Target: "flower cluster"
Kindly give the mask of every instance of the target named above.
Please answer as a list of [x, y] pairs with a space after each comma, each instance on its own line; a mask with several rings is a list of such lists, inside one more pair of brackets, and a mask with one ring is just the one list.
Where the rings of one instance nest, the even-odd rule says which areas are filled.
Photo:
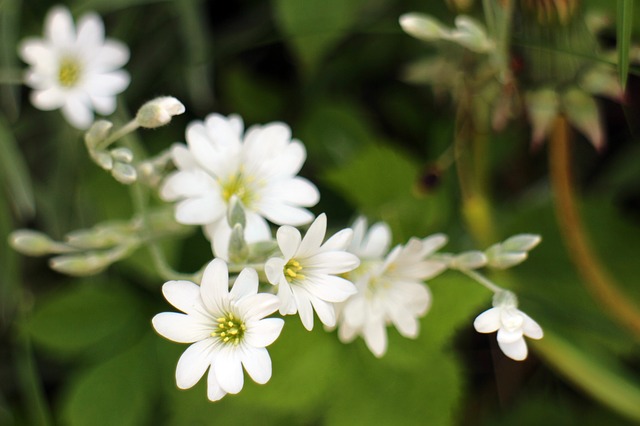
[[[360, 336], [376, 358], [387, 353], [387, 327], [392, 324], [404, 338], [417, 338], [421, 320], [432, 304], [431, 292], [425, 283], [448, 269], [460, 271], [495, 293], [493, 308], [477, 317], [474, 326], [481, 333], [496, 332], [500, 347], [507, 356], [522, 361], [528, 354], [523, 337], [542, 338], [542, 329], [517, 307], [516, 295], [495, 285], [476, 270], [483, 267], [502, 269], [518, 265], [541, 240], [537, 235], [518, 235], [485, 250], [457, 254], [437, 253], [448, 241], [444, 234], [412, 239], [391, 249], [392, 237], [390, 226], [381, 221], [368, 228], [366, 218], [357, 218], [351, 227], [329, 234], [327, 216], [309, 211], [321, 198], [315, 185], [299, 175], [306, 159], [305, 148], [285, 123], [277, 122], [246, 128], [240, 116], [213, 113], [186, 126], [185, 143], [178, 143], [152, 159], [137, 159], [130, 148], [110, 146], [137, 128], [155, 128], [169, 123], [173, 116], [184, 113], [186, 107], [174, 97], [162, 96], [142, 105], [132, 121], [116, 130], [109, 120], [94, 121], [94, 111], [107, 115], [115, 112], [115, 96], [129, 85], [129, 74], [119, 69], [128, 61], [129, 51], [125, 45], [105, 37], [101, 19], [91, 12], [81, 17], [76, 28], [69, 10], [58, 6], [47, 14], [43, 39], [26, 39], [20, 46], [20, 55], [30, 66], [26, 76], [34, 106], [44, 110], [60, 109], [67, 120], [76, 128], [87, 129], [84, 139], [90, 158], [123, 185], [146, 185], [157, 192], [163, 202], [173, 205], [168, 215], [153, 215], [143, 209], [129, 222], [111, 223], [70, 233], [62, 243], [33, 231], [18, 231], [10, 239], [17, 250], [34, 255], [55, 254], [50, 263], [55, 270], [74, 275], [87, 275], [100, 272], [144, 244], [154, 245], [156, 235], [179, 235], [186, 226], [198, 225], [210, 242], [214, 257], [199, 274], [179, 274], [158, 260], [158, 246], [153, 246], [162, 274], [168, 278], [161, 290], [168, 302], [181, 312], [163, 312], [151, 320], [157, 333], [172, 341], [190, 344], [177, 363], [176, 383], [181, 390], [194, 386], [208, 370], [208, 398], [213, 401], [242, 390], [245, 371], [256, 383], [265, 384], [272, 376], [271, 360], [266, 348], [280, 336], [285, 320], [270, 315], [298, 315], [305, 329], [313, 330], [315, 315], [327, 329], [338, 328], [337, 337], [346, 344]], [[448, 29], [436, 21], [414, 16], [403, 17], [404, 28], [424, 38], [452, 41], [480, 53], [495, 49], [479, 24], [465, 17], [456, 21], [456, 29]], [[307, 226], [304, 236], [298, 227]]]

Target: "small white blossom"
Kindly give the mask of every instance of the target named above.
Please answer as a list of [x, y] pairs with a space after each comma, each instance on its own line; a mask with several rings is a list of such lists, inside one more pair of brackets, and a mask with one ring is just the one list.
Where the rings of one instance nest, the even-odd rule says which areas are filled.
[[494, 295], [493, 307], [479, 315], [474, 322], [474, 328], [481, 333], [488, 333], [497, 332], [497, 338], [498, 344], [503, 353], [510, 358], [518, 361], [526, 359], [528, 351], [524, 336], [534, 339], [541, 339], [543, 336], [543, 331], [539, 325], [525, 313], [517, 309], [517, 300], [514, 294], [508, 291], [504, 291]]
[[252, 379], [259, 384], [264, 384], [270, 379], [272, 372], [271, 360], [265, 347], [276, 341], [285, 322], [279, 318], [264, 318], [277, 310], [279, 301], [275, 295], [258, 292], [258, 276], [255, 270], [247, 268], [240, 273], [229, 292], [228, 267], [224, 261], [215, 259], [206, 267], [200, 286], [188, 281], [169, 281], [163, 285], [163, 294], [171, 304], [184, 313], [167, 312], [156, 315], [151, 322], [159, 334], [170, 340], [181, 343], [192, 343], [179, 359], [176, 371], [177, 386], [182, 389], [189, 389], [198, 382], [208, 368], [208, 398], [213, 401], [218, 400], [228, 393], [237, 394], [243, 387], [243, 367]]
[[148, 128], [154, 128], [163, 126], [169, 123], [173, 116], [179, 115], [185, 113], [185, 107], [179, 100], [174, 97], [168, 96], [159, 97], [145, 103], [138, 111], [136, 115], [136, 120], [141, 127]]
[[429, 259], [430, 255], [446, 243], [446, 236], [439, 234], [422, 240], [413, 238], [405, 246], [399, 245], [387, 254], [391, 240], [391, 231], [385, 223], [374, 224], [367, 233], [367, 224], [365, 218], [358, 218], [353, 225], [354, 237], [348, 250], [361, 258], [361, 266], [347, 275], [355, 282], [358, 292], [338, 307], [339, 339], [346, 343], [354, 340], [359, 334], [363, 337], [367, 346], [375, 356], [380, 357], [387, 351], [387, 338], [386, 325], [393, 324], [404, 337], [416, 338], [419, 331], [419, 318], [425, 315], [431, 304], [431, 293], [423, 281], [433, 277], [446, 269], [446, 262]]
[[336, 275], [351, 271], [359, 265], [359, 259], [354, 255], [345, 251], [353, 233], [349, 228], [338, 232], [322, 244], [326, 231], [326, 216], [322, 213], [314, 221], [303, 238], [298, 230], [289, 226], [281, 226], [277, 232], [277, 241], [283, 257], [275, 257], [268, 260], [265, 265], [265, 272], [270, 283], [278, 286], [277, 294], [280, 300], [280, 313], [286, 315], [298, 313], [305, 328], [310, 331], [313, 327], [313, 311], [315, 310], [321, 322], [327, 326], [334, 327], [336, 319], [334, 303], [342, 302], [357, 291], [352, 282]]
[[130, 80], [128, 73], [120, 69], [129, 60], [129, 49], [121, 42], [105, 38], [103, 22], [97, 14], [91, 12], [79, 17], [77, 31], [68, 8], [57, 6], [49, 10], [44, 25], [44, 38], [28, 38], [22, 41], [19, 47], [19, 55], [30, 67], [26, 74], [26, 84], [34, 89], [31, 94], [31, 101], [34, 106], [42, 110], [52, 110], [60, 108], [66, 120], [75, 127], [86, 130], [93, 122], [94, 110], [101, 114], [106, 115], [113, 113], [116, 106], [115, 96], [125, 90]]
[[161, 189], [161, 197], [168, 201], [176, 201], [175, 219], [180, 223], [204, 225], [206, 233], [213, 240], [220, 232], [221, 245], [228, 241], [229, 227], [226, 218], [230, 200], [234, 195], [242, 203], [246, 216], [245, 235], [248, 241], [270, 240], [271, 235], [267, 220], [275, 224], [297, 226], [312, 222], [313, 214], [304, 208], [315, 205], [319, 199], [319, 193], [316, 187], [306, 179], [296, 176], [306, 159], [306, 152], [301, 142], [291, 138], [291, 130], [286, 124], [276, 122], [261, 126], [253, 126], [243, 135], [243, 121], [239, 116], [233, 115], [226, 117], [211, 113], [205, 120], [192, 122], [187, 128], [186, 135], [187, 145], [175, 144], [172, 148], [172, 157], [178, 169], [165, 180]]

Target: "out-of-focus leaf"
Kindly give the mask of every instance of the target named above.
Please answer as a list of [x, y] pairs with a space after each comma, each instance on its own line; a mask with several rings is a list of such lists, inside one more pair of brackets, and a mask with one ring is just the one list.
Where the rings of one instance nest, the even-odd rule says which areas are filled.
[[149, 424], [150, 411], [157, 391], [157, 365], [154, 361], [154, 345], [151, 337], [147, 337], [135, 345], [114, 357], [81, 373], [70, 383], [62, 405], [60, 424], [72, 426], [110, 426], [114, 425], [125, 426], [134, 426]]
[[349, 29], [357, 20], [362, 2], [358, 0], [354, 1], [334, 0], [275, 0], [274, 5], [276, 21], [285, 39], [299, 58], [306, 72], [312, 72], [317, 66], [325, 54], [329, 52], [346, 34]]
[[618, 68], [620, 80], [623, 90], [626, 86], [629, 69], [629, 58], [631, 42], [631, 37], [633, 25], [633, 12], [634, 0], [618, 0], [617, 14], [618, 18], [617, 23], [617, 42]]
[[30, 176], [27, 167], [17, 146], [17, 143], [6, 121], [0, 115], [0, 153], [0, 181], [5, 183], [4, 191], [8, 194], [8, 198], [13, 201], [13, 209], [21, 218], [30, 218], [35, 212], [35, 204]]
[[400, 150], [384, 145], [375, 145], [362, 150], [352, 161], [329, 171], [324, 176], [324, 180], [334, 188], [353, 206], [372, 218], [379, 218], [389, 223], [394, 233], [394, 237], [400, 241], [404, 241], [412, 236], [420, 236], [437, 229], [441, 229], [450, 212], [450, 203], [443, 188], [435, 189], [425, 196], [420, 197], [415, 194], [415, 186], [421, 169], [419, 165]]
[[107, 348], [111, 350], [118, 345], [124, 345], [123, 333], [128, 336], [128, 330], [136, 330], [135, 325], [141, 323], [136, 300], [127, 292], [113, 283], [96, 282], [96, 278], [83, 282], [71, 284], [42, 299], [36, 306], [34, 311], [25, 324], [26, 329], [35, 344], [39, 345], [60, 356], [99, 355], [102, 349]]
[[548, 360], [553, 367], [592, 397], [613, 409], [631, 420], [640, 422], [640, 380], [624, 368], [613, 358], [598, 356], [592, 351], [586, 351], [573, 345], [566, 340], [547, 331], [544, 338], [535, 344], [542, 356]]
[[252, 124], [261, 124], [272, 121], [282, 119], [283, 115], [283, 111], [286, 104], [286, 97], [282, 95], [282, 92], [269, 81], [257, 75], [249, 73], [246, 69], [238, 67], [232, 67], [220, 77], [226, 83], [219, 88], [226, 96], [231, 106], [233, 111], [242, 112], [242, 116], [247, 127]]

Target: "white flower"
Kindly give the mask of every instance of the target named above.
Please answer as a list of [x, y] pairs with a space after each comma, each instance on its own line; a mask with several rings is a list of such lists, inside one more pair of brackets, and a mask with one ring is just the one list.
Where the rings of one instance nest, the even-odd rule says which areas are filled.
[[31, 101], [34, 106], [42, 110], [52, 110], [61, 108], [64, 116], [69, 123], [78, 128], [87, 129], [93, 121], [94, 110], [101, 114], [106, 115], [113, 113], [116, 106], [115, 95], [125, 90], [130, 80], [128, 73], [119, 69], [129, 60], [129, 49], [121, 42], [110, 39], [105, 39], [103, 22], [96, 13], [88, 13], [80, 17], [76, 30], [70, 11], [63, 6], [55, 6], [47, 15], [44, 26], [44, 38], [26, 38], [19, 46], [20, 57], [31, 66], [26, 75], [26, 84], [34, 89], [31, 94]]
[[215, 259], [206, 267], [200, 286], [188, 281], [169, 281], [163, 285], [163, 294], [170, 303], [185, 314], [170, 312], [160, 313], [153, 318], [152, 323], [157, 332], [167, 339], [182, 343], [192, 343], [179, 359], [176, 371], [176, 381], [179, 388], [186, 389], [195, 385], [209, 367], [208, 380], [208, 398], [213, 401], [218, 400], [228, 393], [237, 394], [243, 387], [242, 365], [254, 382], [264, 384], [270, 379], [272, 371], [271, 360], [265, 347], [274, 342], [280, 334], [284, 321], [279, 318], [263, 318], [278, 310], [278, 298], [273, 294], [258, 293], [258, 276], [254, 269], [244, 269], [237, 278], [230, 291], [227, 265], [223, 260]]
[[403, 336], [410, 338], [417, 337], [419, 330], [418, 318], [425, 315], [431, 303], [431, 293], [423, 281], [440, 273], [446, 269], [446, 264], [441, 261], [428, 259], [430, 255], [446, 243], [446, 237], [440, 234], [421, 240], [413, 238], [404, 246], [398, 245], [385, 257], [391, 241], [391, 231], [385, 223], [376, 223], [366, 232], [367, 224], [365, 218], [358, 218], [353, 225], [354, 237], [348, 250], [361, 258], [361, 266], [347, 275], [354, 282], [359, 292], [338, 307], [339, 339], [346, 343], [352, 341], [358, 334], [363, 337], [367, 346], [375, 356], [380, 357], [387, 351], [387, 338], [386, 325], [393, 324]]
[[331, 327], [335, 325], [336, 318], [333, 304], [343, 301], [356, 292], [354, 285], [349, 281], [336, 275], [350, 271], [358, 266], [360, 260], [354, 255], [343, 250], [349, 243], [352, 233], [350, 229], [339, 231], [322, 245], [326, 230], [326, 216], [322, 213], [314, 221], [303, 238], [298, 230], [289, 226], [283, 226], [279, 228], [276, 235], [278, 244], [283, 256], [269, 259], [265, 265], [265, 272], [270, 283], [278, 286], [277, 294], [280, 300], [280, 313], [284, 315], [299, 313], [304, 327], [310, 331], [313, 327], [313, 313], [314, 309], [323, 324]]
[[502, 291], [494, 296], [493, 307], [479, 315], [474, 322], [474, 328], [481, 333], [491, 333], [497, 331], [497, 340], [500, 348], [506, 356], [515, 360], [525, 360], [528, 354], [528, 351], [524, 336], [534, 339], [540, 339], [544, 336], [541, 328], [536, 322], [523, 312], [517, 309], [517, 300], [514, 294], [507, 291]]
[[243, 122], [239, 116], [233, 115], [227, 117], [211, 113], [205, 120], [192, 122], [187, 128], [186, 135], [187, 145], [175, 144], [172, 148], [172, 157], [178, 169], [165, 180], [161, 189], [161, 197], [168, 201], [177, 201], [175, 216], [179, 223], [205, 225], [205, 230], [216, 246], [215, 237], [219, 231], [228, 237], [229, 227], [225, 218], [231, 197], [235, 195], [244, 207], [246, 218], [245, 235], [248, 241], [270, 240], [271, 235], [266, 219], [275, 224], [297, 226], [312, 222], [313, 214], [304, 208], [315, 205], [319, 199], [318, 189], [306, 179], [296, 176], [306, 159], [306, 152], [301, 142], [291, 138], [291, 130], [286, 124], [276, 122], [261, 126], [253, 126], [243, 135]]

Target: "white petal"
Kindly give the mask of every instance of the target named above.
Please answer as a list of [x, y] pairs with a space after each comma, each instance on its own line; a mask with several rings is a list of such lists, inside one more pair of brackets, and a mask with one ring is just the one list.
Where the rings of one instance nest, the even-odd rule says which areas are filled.
[[62, 112], [66, 120], [73, 126], [79, 129], [86, 129], [93, 123], [94, 115], [89, 105], [76, 96], [67, 96], [66, 102], [62, 107]]
[[301, 177], [296, 177], [279, 182], [270, 189], [269, 196], [276, 198], [281, 202], [297, 206], [311, 207], [317, 204], [320, 198], [319, 192], [316, 186], [306, 179]]
[[89, 12], [79, 18], [77, 28], [77, 39], [79, 44], [84, 48], [88, 50], [100, 46], [104, 43], [104, 26], [100, 17], [95, 13]]
[[57, 87], [54, 86], [43, 90], [35, 90], [31, 92], [30, 99], [33, 105], [40, 110], [48, 111], [60, 108], [66, 103], [66, 94]]
[[305, 268], [312, 268], [317, 271], [332, 274], [338, 274], [350, 271], [356, 268], [361, 263], [358, 257], [345, 251], [330, 251], [328, 252], [320, 252], [305, 259], [303, 266]]
[[366, 309], [366, 302], [365, 298], [361, 295], [357, 295], [347, 300], [344, 306], [342, 313], [344, 322], [354, 328], [362, 327], [365, 321]]
[[244, 268], [240, 273], [236, 279], [234, 283], [230, 292], [232, 299], [238, 300], [244, 297], [252, 295], [256, 295], [258, 288], [258, 274], [254, 269], [250, 268]]
[[235, 348], [224, 347], [217, 355], [213, 367], [214, 368], [216, 377], [221, 388], [228, 393], [235, 394], [241, 390], [243, 386], [243, 375], [241, 361], [236, 352]]
[[166, 312], [155, 315], [152, 321], [153, 326], [158, 333], [164, 337], [170, 340], [181, 343], [191, 343], [202, 340], [210, 337], [211, 329], [188, 315], [171, 312]]
[[[164, 200], [171, 201], [181, 198], [202, 197], [214, 198], [215, 194], [214, 190], [215, 186], [214, 180], [201, 170], [177, 171], [169, 175], [164, 181], [160, 191], [160, 195]], [[223, 210], [222, 204], [219, 210]]]
[[500, 328], [497, 334], [497, 338], [498, 342], [507, 343], [511, 343], [519, 340], [523, 338], [523, 330], [520, 328], [510, 331], [504, 328]]
[[228, 300], [228, 289], [229, 283], [228, 268], [226, 262], [219, 259], [213, 259], [206, 267], [203, 273], [201, 285], [201, 297], [207, 309], [211, 314], [216, 315], [224, 313], [225, 309], [225, 304]]
[[408, 312], [397, 309], [389, 309], [388, 313], [393, 323], [402, 336], [409, 338], [416, 338], [418, 334], [419, 330], [419, 324], [415, 317], [414, 317]]
[[338, 337], [341, 342], [345, 343], [349, 343], [353, 341], [357, 335], [359, 329], [351, 326], [346, 323], [342, 323], [338, 330]]
[[297, 306], [294, 298], [293, 291], [291, 286], [286, 280], [283, 275], [281, 280], [278, 286], [278, 291], [277, 296], [280, 300], [280, 304], [279, 311], [281, 315], [291, 315], [297, 313]]
[[322, 251], [330, 251], [345, 250], [346, 248], [351, 242], [353, 235], [353, 231], [348, 228], [340, 231], [335, 234], [328, 239], [322, 246]]
[[280, 152], [279, 161], [280, 166], [278, 170], [280, 175], [289, 176], [296, 175], [300, 170], [306, 158], [306, 151], [303, 144], [300, 141], [293, 139], [289, 145]]
[[326, 302], [317, 298], [311, 298], [310, 300], [314, 309], [320, 320], [325, 326], [332, 327], [336, 326], [336, 319], [335, 310], [332, 303]]
[[276, 234], [276, 238], [280, 249], [283, 254], [284, 258], [288, 260], [295, 256], [298, 251], [301, 241], [301, 236], [300, 232], [296, 229], [290, 226], [281, 226], [278, 230]]
[[278, 202], [273, 202], [263, 201], [258, 204], [257, 208], [260, 213], [270, 221], [276, 224], [281, 225], [301, 226], [312, 221], [314, 217], [314, 215], [306, 209], [288, 205]]
[[274, 285], [279, 284], [284, 277], [283, 275], [283, 271], [285, 264], [285, 260], [280, 258], [270, 258], [265, 264], [265, 273], [269, 282]]
[[521, 312], [524, 318], [523, 331], [525, 336], [529, 337], [533, 339], [541, 339], [543, 336], [543, 330], [536, 321], [531, 318], [525, 313]]
[[500, 320], [501, 310], [500, 308], [492, 308], [480, 314], [474, 321], [474, 327], [478, 332], [483, 333], [491, 333], [496, 331], [500, 328], [501, 324]]
[[272, 364], [268, 352], [265, 348], [253, 348], [249, 351], [243, 351], [242, 358], [242, 364], [249, 375], [257, 384], [264, 384], [268, 382], [272, 374]]
[[163, 285], [162, 290], [163, 294], [169, 303], [181, 311], [187, 313], [195, 312], [194, 311], [195, 306], [199, 303], [200, 297], [200, 287], [195, 283], [188, 281], [168, 281]]
[[54, 6], [48, 13], [45, 19], [44, 30], [45, 37], [52, 41], [57, 47], [67, 47], [71, 45], [75, 38], [75, 29], [72, 17], [68, 9], [62, 6]]
[[210, 197], [203, 198], [191, 198], [183, 200], [176, 204], [176, 210], [175, 214], [176, 220], [180, 223], [190, 225], [202, 225], [212, 223], [220, 219], [224, 213], [224, 206], [218, 203]]
[[126, 71], [120, 70], [105, 73], [93, 74], [88, 77], [87, 83], [87, 89], [90, 94], [96, 96], [113, 96], [122, 92], [127, 88], [130, 82], [130, 76]]
[[365, 323], [363, 334], [366, 345], [377, 358], [381, 357], [386, 353], [387, 347], [387, 334], [385, 325], [381, 318], [376, 319], [371, 319]]
[[174, 143], [171, 147], [171, 156], [174, 163], [179, 170], [188, 170], [195, 169], [199, 167], [193, 156], [191, 152], [185, 144], [179, 143]]
[[310, 226], [300, 244], [297, 255], [301, 258], [307, 257], [317, 252], [324, 238], [326, 232], [327, 220], [326, 215], [322, 212]]
[[18, 51], [22, 60], [32, 65], [38, 65], [39, 68], [45, 66], [53, 71], [57, 68], [58, 59], [53, 49], [41, 39], [33, 38], [27, 38], [19, 44]]
[[309, 296], [304, 290], [297, 286], [293, 286], [291, 287], [295, 302], [299, 315], [304, 327], [310, 332], [313, 328], [313, 311]]
[[284, 321], [280, 318], [266, 318], [257, 322], [247, 329], [244, 338], [248, 345], [258, 348], [262, 348], [270, 345], [278, 338], [284, 325]]
[[241, 314], [247, 321], [252, 320], [260, 319], [272, 314], [279, 308], [279, 301], [278, 297], [272, 294], [262, 293], [255, 294], [246, 297], [237, 303], [237, 306]]
[[91, 95], [90, 97], [94, 108], [97, 112], [103, 115], [110, 115], [115, 111], [116, 107], [116, 101], [115, 97], [111, 96], [95, 96]]
[[503, 353], [510, 358], [519, 361], [526, 359], [528, 352], [527, 346], [525, 340], [522, 338], [511, 342], [502, 342], [498, 341], [499, 346]]
[[361, 257], [369, 259], [375, 259], [382, 258], [389, 248], [391, 241], [391, 231], [388, 225], [383, 222], [378, 222], [371, 227], [364, 240], [361, 246], [355, 254], [359, 255]]
[[304, 283], [304, 288], [310, 293], [316, 297], [323, 300], [336, 303], [345, 301], [350, 296], [356, 293], [357, 291], [356, 287], [349, 281], [340, 277], [329, 275], [309, 275]]
[[128, 62], [130, 54], [128, 47], [124, 44], [116, 40], [111, 39], [107, 39], [100, 49], [100, 54], [99, 59], [100, 63], [99, 68], [105, 70], [113, 70], [121, 67]]
[[216, 378], [214, 369], [212, 367], [209, 371], [207, 381], [207, 396], [209, 400], [214, 401], [218, 401], [227, 394], [220, 386]]
[[176, 380], [177, 386], [181, 389], [186, 389], [190, 388], [196, 384], [204, 374], [206, 370], [210, 365], [213, 358], [213, 350], [215, 343], [212, 339], [206, 339], [193, 344], [189, 346], [179, 359], [176, 370]]

